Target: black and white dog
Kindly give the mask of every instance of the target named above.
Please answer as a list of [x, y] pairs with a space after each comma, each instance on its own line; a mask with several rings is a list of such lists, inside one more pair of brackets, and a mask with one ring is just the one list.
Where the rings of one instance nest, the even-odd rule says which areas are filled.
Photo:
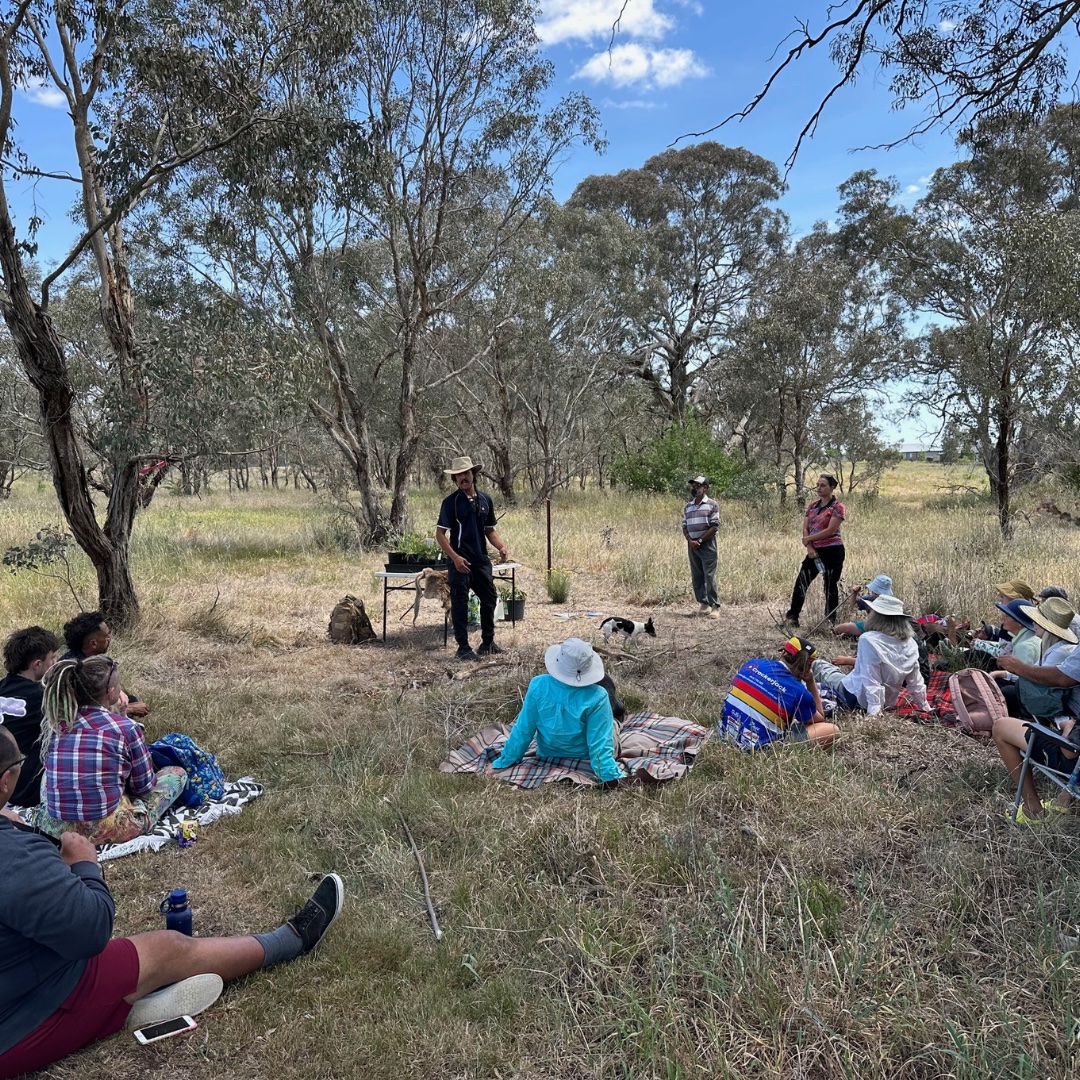
[[628, 619], [617, 617], [608, 617], [599, 625], [603, 633], [605, 644], [609, 643], [613, 634], [620, 633], [626, 635], [630, 644], [635, 644], [638, 638], [643, 632], [650, 636], [657, 636], [651, 616], [645, 624]]

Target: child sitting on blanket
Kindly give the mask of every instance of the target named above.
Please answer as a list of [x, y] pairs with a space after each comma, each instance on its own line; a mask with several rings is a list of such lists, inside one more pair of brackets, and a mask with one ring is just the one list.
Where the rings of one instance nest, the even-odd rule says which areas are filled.
[[500, 756], [491, 763], [494, 769], [508, 768], [521, 761], [535, 736], [538, 757], [588, 759], [598, 779], [606, 783], [617, 783], [625, 774], [617, 762], [618, 724], [614, 717], [610, 695], [602, 684], [605, 674], [602, 661], [589, 644], [577, 637], [546, 649], [545, 664], [549, 674], [536, 676], [531, 680], [521, 709]]
[[43, 678], [42, 756], [45, 764], [45, 800], [34, 821], [43, 832], [55, 837], [72, 830], [99, 845], [107, 843], [123, 843], [150, 831], [184, 789], [187, 778], [183, 768], [169, 767], [156, 772], [141, 727], [136, 722], [111, 711], [121, 696], [117, 661], [104, 655], [84, 659], [59, 660]]

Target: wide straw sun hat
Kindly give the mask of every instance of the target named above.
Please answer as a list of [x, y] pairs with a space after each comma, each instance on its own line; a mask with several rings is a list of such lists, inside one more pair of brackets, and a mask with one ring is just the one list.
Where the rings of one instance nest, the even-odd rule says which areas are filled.
[[553, 644], [545, 651], [545, 665], [549, 673], [560, 682], [573, 687], [593, 685], [600, 682], [604, 676], [604, 666], [601, 658], [588, 643], [578, 638], [572, 638], [560, 643]]
[[1069, 627], [1076, 613], [1067, 601], [1052, 596], [1037, 606], [1026, 605], [1021, 609], [1034, 623], [1069, 644], [1077, 644], [1078, 639]]

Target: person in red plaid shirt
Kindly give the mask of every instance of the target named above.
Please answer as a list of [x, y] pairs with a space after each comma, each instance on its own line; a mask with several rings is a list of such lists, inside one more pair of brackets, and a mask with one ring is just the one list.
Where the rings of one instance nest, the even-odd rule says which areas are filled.
[[110, 711], [120, 699], [121, 694], [117, 662], [106, 655], [87, 658], [58, 661], [43, 678], [43, 757], [45, 764], [45, 800], [35, 819], [41, 831], [58, 838], [66, 830], [86, 837], [97, 844], [123, 843], [149, 831], [182, 792], [187, 780], [184, 770], [173, 766], [156, 772], [140, 724]]

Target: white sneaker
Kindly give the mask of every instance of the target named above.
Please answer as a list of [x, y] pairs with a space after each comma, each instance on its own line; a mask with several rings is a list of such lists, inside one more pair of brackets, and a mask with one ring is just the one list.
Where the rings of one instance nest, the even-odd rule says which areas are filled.
[[710, 610], [710, 605], [706, 602], [700, 602], [698, 614], [701, 615], [707, 615]]
[[203, 1011], [216, 1002], [222, 993], [224, 982], [218, 974], [199, 974], [162, 988], [145, 996], [134, 1003], [125, 1024], [128, 1029], [136, 1029], [186, 1015], [195, 1015]]
[[720, 616], [718, 607], [708, 607], [705, 613], [706, 617], [713, 619], [718, 619]]

